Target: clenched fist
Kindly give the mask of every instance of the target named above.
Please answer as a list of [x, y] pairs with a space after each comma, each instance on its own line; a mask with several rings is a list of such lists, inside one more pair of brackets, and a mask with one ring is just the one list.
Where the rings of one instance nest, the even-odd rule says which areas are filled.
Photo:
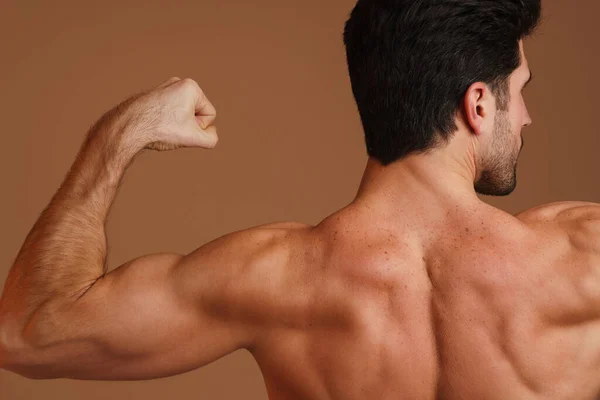
[[[161, 151], [176, 149], [182, 147], [200, 147], [209, 149], [215, 147], [218, 141], [216, 128], [213, 124], [216, 117], [216, 110], [197, 83], [190, 78], [180, 79], [175, 77], [169, 79], [153, 89], [138, 94], [126, 100], [108, 112], [95, 125], [115, 124], [122, 130], [127, 131], [128, 141], [140, 149], [144, 148]], [[98, 126], [91, 129], [97, 130]]]

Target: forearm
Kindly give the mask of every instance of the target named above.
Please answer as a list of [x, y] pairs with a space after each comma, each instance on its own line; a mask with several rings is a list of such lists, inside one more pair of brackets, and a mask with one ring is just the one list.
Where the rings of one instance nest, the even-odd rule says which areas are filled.
[[[102, 287], [94, 285], [107, 271], [105, 264], [107, 245], [105, 223], [122, 177], [138, 152], [143, 149], [165, 150], [183, 147], [213, 148], [218, 140], [215, 127], [211, 126], [217, 112], [194, 80], [172, 78], [154, 88], [131, 97], [108, 112], [91, 128], [66, 178], [29, 233], [10, 271], [0, 299], [0, 369], [10, 355], [12, 365], [30, 362], [36, 349], [65, 340], [61, 327], [76, 324], [82, 320], [64, 322], [64, 315], [76, 305], [84, 304], [82, 297], [92, 288]], [[96, 311], [78, 308], [80, 312], [93, 319]], [[88, 323], [84, 328], [89, 332], [96, 328]]]
[[23, 330], [31, 320], [32, 315], [50, 301], [67, 301], [77, 299], [100, 277], [106, 272], [105, 262], [107, 246], [105, 223], [121, 180], [127, 167], [140, 149], [131, 143], [127, 143], [127, 132], [116, 123], [98, 124], [91, 129], [83, 143], [75, 161], [64, 181], [27, 236], [9, 273], [0, 302], [0, 317], [4, 323], [8, 319]]

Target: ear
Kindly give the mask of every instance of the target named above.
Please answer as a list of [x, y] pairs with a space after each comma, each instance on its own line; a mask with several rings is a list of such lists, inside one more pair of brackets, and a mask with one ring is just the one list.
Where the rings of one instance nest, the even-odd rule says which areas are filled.
[[495, 108], [494, 98], [488, 86], [482, 82], [474, 82], [468, 89], [463, 99], [463, 108], [467, 125], [475, 135], [480, 135], [493, 130], [493, 123]]

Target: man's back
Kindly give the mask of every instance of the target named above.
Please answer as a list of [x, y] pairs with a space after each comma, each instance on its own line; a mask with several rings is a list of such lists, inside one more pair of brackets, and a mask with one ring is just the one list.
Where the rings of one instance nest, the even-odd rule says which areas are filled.
[[314, 228], [296, 230], [288, 238], [294, 243], [285, 274], [285, 293], [281, 293], [281, 305], [290, 305], [289, 320], [271, 327], [252, 351], [262, 370], [271, 399], [462, 399], [593, 399], [599, 390], [600, 326], [595, 321], [592, 296], [600, 281], [590, 281], [595, 266], [578, 235], [581, 230], [577, 225], [587, 211], [582, 203], [568, 202], [538, 207], [514, 217], [484, 204], [465, 215], [458, 212], [428, 218], [407, 212], [405, 222], [385, 222], [365, 207], [351, 205], [327, 218]]

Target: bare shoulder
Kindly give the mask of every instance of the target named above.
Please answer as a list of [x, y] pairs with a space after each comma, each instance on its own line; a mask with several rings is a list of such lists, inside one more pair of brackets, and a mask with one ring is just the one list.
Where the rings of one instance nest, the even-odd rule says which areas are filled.
[[314, 251], [314, 246], [310, 246], [313, 226], [299, 222], [288, 221], [270, 223], [232, 232], [208, 242], [189, 255], [186, 263], [190, 268], [201, 271], [200, 279], [209, 286], [198, 292], [218, 291], [214, 298], [230, 300], [230, 309], [237, 308], [246, 310], [240, 314], [275, 317], [281, 312], [285, 314], [285, 299], [293, 301], [291, 282], [301, 279], [298, 275], [302, 274], [302, 266], [306, 264], [306, 259]]
[[540, 229], [546, 232], [554, 231], [559, 234], [564, 234], [568, 236], [572, 243], [577, 247], [589, 245], [596, 246], [600, 251], [600, 204], [591, 202], [577, 201], [564, 201], [545, 204], [534, 207], [515, 215], [518, 220], [532, 228]]
[[[214, 282], [219, 275], [228, 282], [220, 287], [247, 287], [247, 293], [254, 295], [267, 295], [269, 290], [276, 290], [291, 268], [291, 263], [299, 261], [295, 255], [303, 252], [313, 226], [299, 222], [288, 221], [265, 224], [231, 232], [215, 239], [203, 245], [187, 256], [185, 262], [191, 269], [204, 271], [211, 275], [210, 279], [203, 277], [206, 282]], [[270, 282], [271, 286], [260, 283]], [[215, 264], [220, 267], [214, 269]]]
[[522, 222], [532, 228], [547, 234], [554, 233], [568, 240], [568, 252], [573, 252], [582, 257], [598, 257], [598, 259], [589, 262], [598, 262], [596, 269], [600, 269], [600, 204], [591, 202], [575, 201], [564, 201], [545, 204], [524, 211], [514, 216]]
[[[237, 257], [240, 253], [251, 254], [262, 253], [260, 254], [270, 253], [286, 246], [295, 238], [309, 231], [313, 226], [304, 223], [291, 221], [275, 222], [252, 227], [235, 231], [219, 237], [198, 248], [196, 252], [200, 255], [214, 250], [222, 253], [230, 251]], [[190, 258], [194, 258], [194, 253], [192, 253]]]
[[577, 220], [586, 217], [600, 216], [600, 204], [591, 202], [577, 201], [560, 201], [536, 206], [516, 214], [515, 217], [525, 223], [529, 223], [533, 224], [551, 222], [565, 222]]
[[591, 313], [600, 318], [600, 204], [591, 202], [573, 201], [551, 203], [535, 207], [516, 215], [519, 220], [546, 237], [547, 242], [541, 244], [545, 252], [557, 252], [557, 269], [562, 276], [568, 278], [583, 304], [591, 306]]
[[255, 227], [255, 229], [269, 230], [274, 231], [296, 231], [296, 232], [313, 228], [314, 226], [309, 224], [293, 221], [281, 221], [279, 222], [274, 222], [262, 225]]

